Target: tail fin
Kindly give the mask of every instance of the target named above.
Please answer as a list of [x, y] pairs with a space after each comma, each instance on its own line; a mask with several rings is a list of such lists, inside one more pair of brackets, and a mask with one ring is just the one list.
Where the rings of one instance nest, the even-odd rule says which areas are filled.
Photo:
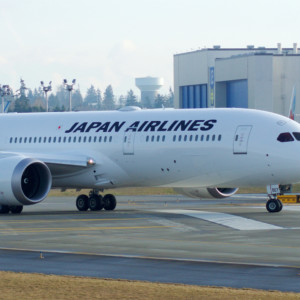
[[294, 85], [293, 89], [291, 99], [290, 105], [289, 116], [290, 119], [295, 120], [295, 114], [296, 98], [296, 90]]

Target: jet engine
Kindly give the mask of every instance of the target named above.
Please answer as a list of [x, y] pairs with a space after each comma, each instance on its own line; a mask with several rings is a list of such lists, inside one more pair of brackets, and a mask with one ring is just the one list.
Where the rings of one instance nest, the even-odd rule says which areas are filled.
[[220, 199], [232, 196], [233, 195], [238, 191], [238, 188], [175, 188], [174, 190], [180, 193], [189, 197], [196, 198], [207, 198], [209, 199], [216, 198]]
[[8, 156], [0, 159], [0, 204], [5, 205], [30, 205], [38, 203], [45, 199], [51, 189], [52, 181], [51, 173], [46, 164], [41, 161], [20, 156]]

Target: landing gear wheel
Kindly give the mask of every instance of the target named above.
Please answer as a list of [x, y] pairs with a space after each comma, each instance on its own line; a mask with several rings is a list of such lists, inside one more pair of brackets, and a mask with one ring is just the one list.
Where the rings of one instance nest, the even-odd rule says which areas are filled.
[[23, 206], [10, 206], [10, 210], [12, 214], [20, 214], [22, 212], [23, 208]]
[[7, 205], [0, 205], [0, 214], [8, 214], [9, 212], [9, 206]]
[[278, 199], [277, 198], [279, 209], [278, 207], [278, 212], [280, 212], [281, 211], [283, 207], [282, 202]]
[[268, 200], [266, 204], [266, 209], [269, 211], [267, 212], [273, 213], [278, 212], [282, 210], [282, 204], [280, 200], [276, 199], [272, 199]]
[[97, 195], [93, 194], [95, 195], [91, 195], [88, 200], [88, 205], [90, 209], [90, 210], [95, 211], [101, 210], [104, 206], [104, 204], [103, 199], [101, 195]]
[[88, 196], [81, 194], [83, 195], [79, 195], [76, 200], [76, 206], [79, 211], [87, 211], [87, 210], [89, 206], [88, 200]]
[[114, 210], [116, 206], [117, 203], [116, 200], [115, 196], [111, 194], [108, 194], [103, 197], [104, 205], [104, 209], [107, 210]]

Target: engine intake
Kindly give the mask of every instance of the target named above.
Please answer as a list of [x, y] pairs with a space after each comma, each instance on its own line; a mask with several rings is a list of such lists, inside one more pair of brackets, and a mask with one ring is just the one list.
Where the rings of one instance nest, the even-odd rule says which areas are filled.
[[0, 204], [13, 205], [30, 205], [38, 203], [45, 199], [49, 192], [52, 184], [52, 177], [49, 168], [41, 161], [30, 158], [26, 158], [18, 156], [13, 156], [1, 159], [0, 182]]

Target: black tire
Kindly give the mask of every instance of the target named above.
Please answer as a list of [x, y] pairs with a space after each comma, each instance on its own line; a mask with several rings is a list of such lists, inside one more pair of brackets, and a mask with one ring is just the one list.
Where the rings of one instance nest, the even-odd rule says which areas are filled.
[[104, 206], [103, 199], [101, 195], [93, 195], [89, 197], [88, 201], [88, 205], [91, 211], [96, 211], [101, 210]]
[[79, 195], [76, 200], [76, 206], [79, 211], [87, 211], [89, 203], [88, 202], [88, 196], [81, 194], [83, 195]]
[[116, 206], [117, 202], [115, 196], [111, 194], [108, 194], [103, 197], [104, 205], [104, 209], [107, 210], [114, 210]]
[[7, 205], [0, 205], [0, 214], [8, 214], [9, 212], [9, 206]]
[[282, 210], [283, 206], [282, 202], [278, 199], [277, 198], [278, 206], [278, 211], [276, 212], [280, 212]]
[[269, 211], [267, 212], [273, 213], [278, 212], [282, 209], [280, 209], [280, 204], [277, 199], [272, 199], [268, 200], [266, 204], [266, 209]]
[[23, 208], [23, 206], [10, 206], [10, 210], [12, 214], [20, 214], [22, 212]]

